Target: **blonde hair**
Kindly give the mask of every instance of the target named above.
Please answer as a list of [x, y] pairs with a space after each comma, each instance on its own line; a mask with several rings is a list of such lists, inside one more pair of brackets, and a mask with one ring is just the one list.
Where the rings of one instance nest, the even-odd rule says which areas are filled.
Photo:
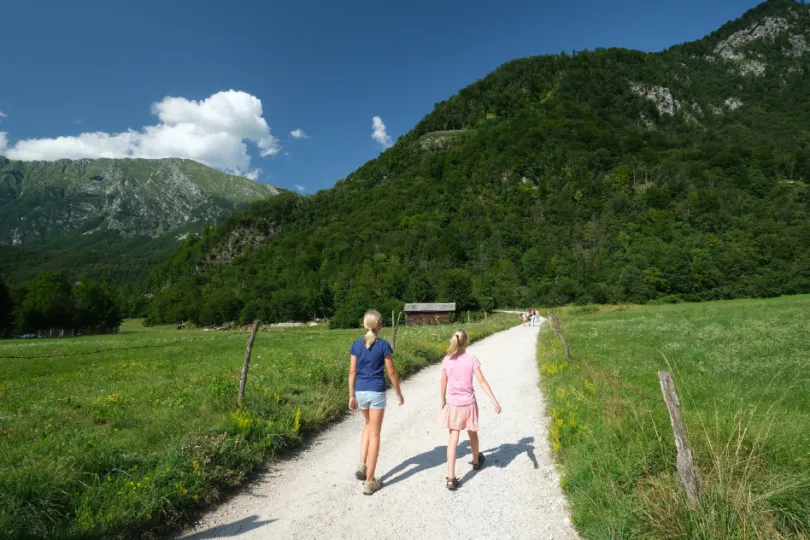
[[377, 310], [370, 310], [365, 313], [363, 321], [364, 328], [366, 328], [367, 332], [364, 337], [364, 343], [367, 349], [371, 349], [371, 348], [377, 339], [379, 330], [382, 325], [382, 316]]
[[454, 331], [453, 335], [450, 341], [450, 345], [447, 351], [447, 355], [450, 356], [458, 354], [463, 354], [469, 344], [469, 339], [467, 334], [462, 328]]

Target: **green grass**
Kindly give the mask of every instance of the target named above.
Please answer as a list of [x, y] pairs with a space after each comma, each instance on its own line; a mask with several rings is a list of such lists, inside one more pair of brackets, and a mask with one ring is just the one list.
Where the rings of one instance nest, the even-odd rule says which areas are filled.
[[[656, 538], [701, 539], [810, 538], [810, 295], [768, 299], [657, 306], [621, 306], [595, 310], [575, 308], [558, 313], [571, 348], [572, 362], [566, 363], [558, 337], [546, 328], [538, 345], [538, 359], [551, 418], [550, 441], [563, 469], [563, 487], [571, 503], [574, 522], [585, 539]], [[673, 371], [690, 442], [702, 479], [703, 491], [695, 509], [688, 505], [675, 468], [675, 444], [656, 374], [659, 370]]]
[[[26, 359], [0, 359], [0, 538], [46, 537], [71, 538], [150, 537], [184, 522], [191, 515], [220, 498], [224, 491], [244, 480], [250, 471], [344, 414], [347, 399], [348, 346], [362, 331], [331, 331], [324, 328], [275, 329], [261, 332], [255, 342], [244, 410], [235, 408], [236, 394], [247, 334], [238, 332], [179, 331], [169, 328], [146, 329], [132, 320], [122, 327], [127, 334], [58, 340], [0, 341], [0, 357], [22, 356]], [[400, 374], [405, 376], [442, 357], [451, 327], [403, 327], [399, 332], [395, 360]], [[472, 338], [480, 338], [515, 323], [505, 316], [467, 327]]]

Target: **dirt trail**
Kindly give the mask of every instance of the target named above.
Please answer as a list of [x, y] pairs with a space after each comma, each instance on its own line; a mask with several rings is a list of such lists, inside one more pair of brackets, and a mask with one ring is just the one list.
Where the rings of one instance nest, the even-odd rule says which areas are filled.
[[485, 468], [473, 474], [469, 443], [463, 435], [456, 471], [463, 484], [454, 494], [444, 488], [447, 433], [436, 426], [439, 402], [440, 366], [429, 367], [402, 384], [406, 405], [399, 407], [390, 392], [382, 436], [382, 447], [377, 471], [386, 486], [374, 496], [362, 496], [362, 483], [353, 478], [363, 418], [357, 414], [319, 435], [309, 448], [269, 469], [254, 484], [204, 517], [196, 526], [181, 537], [190, 540], [237, 537], [243, 539], [292, 538], [420, 538], [574, 539], [579, 538], [571, 525], [548, 444], [546, 407], [539, 389], [535, 347], [539, 328], [515, 327], [474, 344], [469, 350], [481, 360], [482, 368], [504, 410], [496, 417], [486, 395], [478, 389], [481, 447], [488, 459]]

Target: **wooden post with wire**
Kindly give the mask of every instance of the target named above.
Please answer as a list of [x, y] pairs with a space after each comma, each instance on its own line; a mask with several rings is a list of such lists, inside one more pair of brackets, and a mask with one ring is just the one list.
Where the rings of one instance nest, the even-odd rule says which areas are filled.
[[391, 346], [394, 351], [396, 348], [396, 344], [397, 336], [399, 325], [399, 320], [403, 312], [400, 312], [394, 320], [393, 313], [394, 313], [392, 310], [392, 319], [393, 323], [392, 338]]
[[557, 317], [553, 312], [549, 310], [548, 313], [548, 319], [553, 329], [558, 336], [562, 343], [567, 361], [571, 363], [571, 358], [569, 348], [567, 342], [564, 337], [559, 319]]
[[676, 465], [689, 502], [694, 505], [698, 499], [700, 491], [700, 482], [699, 473], [694, 463], [690, 446], [686, 436], [684, 423], [681, 414], [679, 400], [675, 388], [672, 373], [665, 371], [659, 371], [658, 375], [664, 400], [668, 410], [675, 439], [677, 454]]
[[251, 355], [253, 346], [259, 325], [259, 320], [255, 320], [250, 331], [250, 335], [248, 340], [240, 378], [240, 382], [238, 394], [238, 405], [240, 408], [244, 406], [244, 398], [248, 373]]

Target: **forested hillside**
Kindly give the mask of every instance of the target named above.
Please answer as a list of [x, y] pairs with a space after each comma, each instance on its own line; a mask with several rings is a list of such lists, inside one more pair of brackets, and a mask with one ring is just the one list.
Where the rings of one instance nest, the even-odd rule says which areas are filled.
[[251, 202], [277, 194], [279, 190], [273, 186], [226, 174], [190, 160], [178, 159], [96, 159], [26, 162], [9, 160], [0, 156], [0, 273], [13, 283], [35, 278], [42, 271], [62, 270], [73, 277], [88, 276], [117, 285], [137, 286], [141, 284], [149, 269], [165, 259], [184, 237], [201, 232], [206, 225], [219, 224], [235, 211], [245, 211]]
[[200, 239], [190, 238], [152, 275], [150, 319], [169, 323], [189, 319], [202, 323], [259, 317], [270, 322], [331, 314], [336, 325], [352, 325], [368, 305], [389, 311], [404, 301], [455, 300], [461, 309], [543, 304], [701, 300], [810, 292], [810, 149], [808, 145], [810, 82], [810, 9], [789, 0], [770, 0], [702, 40], [653, 54], [615, 48], [511, 61], [441, 104], [397, 144], [329, 189], [305, 199], [286, 194], [253, 205], [250, 211], [206, 232]]

